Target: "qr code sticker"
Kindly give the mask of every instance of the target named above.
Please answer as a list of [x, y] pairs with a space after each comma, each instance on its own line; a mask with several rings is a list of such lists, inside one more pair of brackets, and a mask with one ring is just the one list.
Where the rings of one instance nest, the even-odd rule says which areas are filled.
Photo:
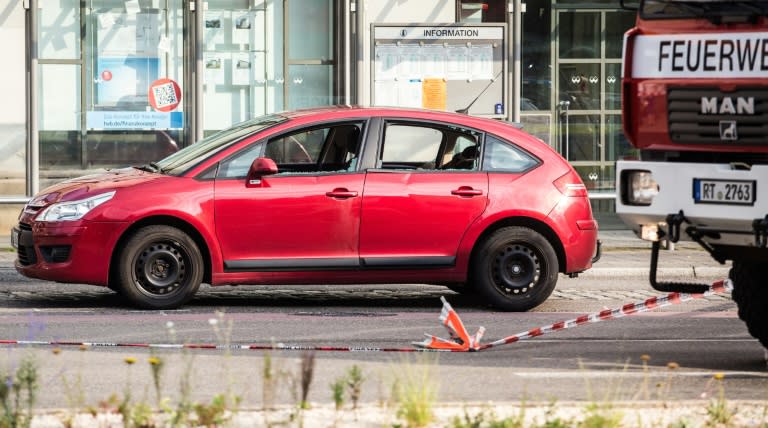
[[156, 86], [152, 88], [157, 108], [161, 108], [178, 103], [178, 101], [173, 83], [169, 82], [161, 85]]

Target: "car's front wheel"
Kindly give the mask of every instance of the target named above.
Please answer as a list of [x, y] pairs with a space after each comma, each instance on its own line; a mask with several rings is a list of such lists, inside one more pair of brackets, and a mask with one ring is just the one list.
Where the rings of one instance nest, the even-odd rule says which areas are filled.
[[161, 225], [153, 225], [137, 230], [127, 241], [119, 255], [117, 269], [117, 287], [120, 293], [136, 306], [149, 309], [170, 309], [179, 307], [190, 300], [198, 289], [203, 277], [203, 262], [200, 250], [194, 241], [185, 233], [177, 228]]
[[526, 311], [539, 305], [547, 299], [555, 288], [559, 272], [557, 256], [550, 242], [539, 233], [529, 228], [514, 226], [497, 230], [484, 241], [473, 256], [473, 275], [474, 289], [487, 301], [496, 308], [507, 311]]

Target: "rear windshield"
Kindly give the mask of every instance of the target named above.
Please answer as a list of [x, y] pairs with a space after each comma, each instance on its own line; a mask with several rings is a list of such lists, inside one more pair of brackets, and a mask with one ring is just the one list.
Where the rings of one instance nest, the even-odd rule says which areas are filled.
[[711, 0], [642, 0], [640, 6], [640, 14], [642, 19], [666, 19], [699, 18], [707, 19], [716, 23], [746, 21], [756, 21], [758, 17], [767, 16], [768, 12], [768, 0], [735, 1]]
[[212, 155], [257, 132], [288, 120], [286, 117], [278, 115], [267, 115], [237, 124], [230, 128], [211, 135], [191, 145], [186, 147], [155, 163], [162, 173], [170, 175], [182, 175], [192, 168]]

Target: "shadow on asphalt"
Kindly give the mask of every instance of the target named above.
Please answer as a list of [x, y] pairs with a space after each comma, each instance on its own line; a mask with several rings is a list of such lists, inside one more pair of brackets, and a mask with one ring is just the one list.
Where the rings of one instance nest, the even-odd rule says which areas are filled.
[[[490, 310], [489, 306], [475, 296], [458, 294], [447, 289], [437, 290], [433, 287], [423, 291], [416, 290], [412, 287], [406, 291], [400, 291], [395, 287], [384, 289], [380, 288], [356, 291], [316, 290], [302, 290], [297, 287], [289, 290], [282, 288], [277, 291], [262, 289], [253, 291], [244, 289], [220, 291], [201, 291], [192, 301], [181, 308], [193, 312], [209, 312], [220, 307], [262, 309], [319, 308], [326, 310], [330, 308], [365, 308], [389, 311], [408, 309], [415, 310], [438, 310], [443, 306], [439, 298], [443, 296], [456, 308], [480, 310]], [[97, 288], [91, 291], [60, 291], [10, 292], [0, 293], [0, 307], [11, 309], [36, 308], [49, 310], [64, 309], [122, 309], [134, 311], [136, 308], [127, 304], [118, 293]]]

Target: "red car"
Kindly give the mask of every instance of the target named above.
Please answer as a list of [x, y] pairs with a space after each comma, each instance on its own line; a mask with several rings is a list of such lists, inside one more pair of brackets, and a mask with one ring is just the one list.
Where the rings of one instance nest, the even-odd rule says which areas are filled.
[[553, 292], [559, 273], [574, 274], [590, 268], [597, 250], [597, 228], [584, 185], [572, 167], [546, 144], [505, 122], [443, 112], [385, 108], [336, 107], [275, 114], [244, 122], [183, 149], [155, 163], [68, 180], [38, 193], [24, 209], [11, 238], [18, 250], [16, 269], [25, 276], [47, 280], [108, 286], [136, 306], [159, 309], [178, 307], [191, 300], [202, 281], [213, 285], [238, 284], [425, 283], [445, 285], [457, 291], [480, 293], [487, 302], [502, 310], [525, 311], [542, 303]]

